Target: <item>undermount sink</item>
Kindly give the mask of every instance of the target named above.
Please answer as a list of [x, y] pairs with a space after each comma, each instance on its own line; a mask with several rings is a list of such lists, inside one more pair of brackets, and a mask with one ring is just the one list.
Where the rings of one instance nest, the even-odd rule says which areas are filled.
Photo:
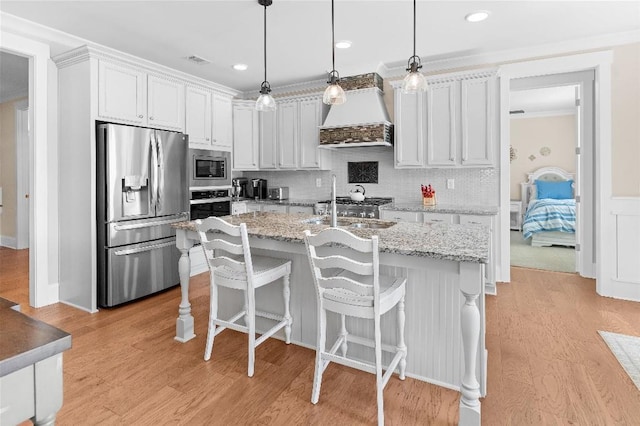
[[[365, 229], [386, 229], [396, 224], [395, 222], [385, 221], [370, 221], [368, 220], [356, 222], [348, 220], [342, 219], [337, 219], [337, 227], [345, 227]], [[302, 222], [315, 225], [330, 225], [332, 220], [328, 217], [323, 217], [321, 218], [317, 218], [309, 219]]]

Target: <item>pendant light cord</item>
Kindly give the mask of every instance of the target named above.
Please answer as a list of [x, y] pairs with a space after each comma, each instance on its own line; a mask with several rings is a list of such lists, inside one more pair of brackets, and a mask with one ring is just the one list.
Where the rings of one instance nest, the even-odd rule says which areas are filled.
[[414, 0], [413, 3], [413, 51], [413, 55], [415, 58], [416, 54], [416, 0]]
[[266, 19], [267, 13], [267, 6], [265, 3], [264, 8], [264, 80], [266, 83], [267, 79], [267, 44], [266, 40], [267, 34], [266, 27], [267, 23]]
[[332, 13], [331, 17], [332, 23], [332, 72], [335, 71], [335, 45], [334, 36], [335, 38], [334, 29], [334, 0], [332, 0]]

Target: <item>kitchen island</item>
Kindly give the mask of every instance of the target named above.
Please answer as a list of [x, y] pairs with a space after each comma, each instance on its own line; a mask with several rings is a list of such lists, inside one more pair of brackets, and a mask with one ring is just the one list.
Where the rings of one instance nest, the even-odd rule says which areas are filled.
[[[486, 393], [486, 364], [484, 304], [484, 267], [488, 260], [490, 232], [489, 227], [445, 224], [393, 223], [371, 219], [344, 218], [342, 225], [360, 237], [379, 236], [380, 274], [404, 276], [407, 280], [405, 339], [408, 349], [406, 372], [407, 376], [461, 391], [460, 424], [480, 424], [480, 397]], [[316, 296], [303, 238], [303, 230], [308, 229], [315, 233], [328, 226], [311, 222], [316, 216], [300, 214], [257, 213], [226, 217], [232, 224], [246, 223], [253, 252], [292, 260], [291, 289], [291, 313], [293, 317], [292, 343], [315, 349], [316, 342]], [[182, 254], [179, 265], [182, 295], [177, 322], [177, 340], [184, 342], [195, 337], [188, 294], [190, 266], [189, 250], [198, 240], [193, 221], [175, 224], [177, 231], [177, 246]], [[261, 311], [282, 311], [281, 293], [276, 285], [274, 289], [260, 289], [256, 296]], [[242, 308], [242, 296], [232, 291], [220, 292], [220, 316], [230, 315]], [[382, 322], [383, 342], [395, 342], [395, 315], [385, 315]], [[354, 320], [347, 327], [355, 334], [372, 336], [373, 330], [370, 322]], [[358, 347], [350, 348], [350, 355], [371, 361], [373, 355]], [[349, 221], [391, 227], [385, 228], [354, 228]], [[328, 318], [327, 329], [337, 331], [339, 318]], [[327, 337], [330, 342], [335, 335]]]

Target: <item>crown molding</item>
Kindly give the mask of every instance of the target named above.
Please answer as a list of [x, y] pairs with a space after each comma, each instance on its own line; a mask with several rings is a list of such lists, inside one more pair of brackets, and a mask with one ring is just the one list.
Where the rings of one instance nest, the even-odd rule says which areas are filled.
[[[563, 55], [589, 51], [600, 50], [616, 46], [640, 42], [640, 30], [631, 31], [595, 37], [552, 43], [524, 48], [513, 49], [476, 54], [432, 61], [422, 62], [422, 73], [429, 74], [454, 69], [494, 64], [502, 64], [510, 62], [516, 62], [541, 57]], [[406, 72], [405, 66], [388, 67], [383, 78], [391, 78], [403, 76]]]
[[[478, 79], [495, 77], [498, 73], [498, 68], [485, 68], [483, 69], [478, 69], [474, 70], [449, 73], [442, 75], [437, 74], [435, 75], [427, 75], [425, 76], [429, 85], [455, 81], [463, 79], [467, 80], [472, 79]], [[403, 79], [396, 79], [388, 82], [395, 91], [402, 86]]]

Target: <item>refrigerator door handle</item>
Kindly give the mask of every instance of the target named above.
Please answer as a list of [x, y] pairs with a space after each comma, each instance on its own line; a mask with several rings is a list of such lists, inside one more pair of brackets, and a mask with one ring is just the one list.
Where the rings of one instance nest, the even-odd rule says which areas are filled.
[[157, 221], [147, 221], [142, 223], [128, 224], [118, 225], [114, 225], [113, 230], [119, 231], [137, 229], [145, 228], [154, 226], [170, 224], [182, 222], [187, 220], [187, 213], [179, 215], [181, 216], [169, 219]]
[[160, 137], [159, 132], [155, 132], [156, 134], [157, 157], [158, 167], [157, 171], [156, 202], [156, 214], [159, 214], [163, 211], [162, 206], [164, 202], [164, 188], [165, 184], [164, 180], [165, 172], [165, 166], [164, 151], [163, 142]]
[[155, 138], [155, 132], [151, 132], [150, 138], [151, 160], [151, 168], [150, 172], [151, 176], [151, 186], [150, 190], [151, 194], [150, 199], [151, 210], [153, 211], [153, 215], [157, 215], [157, 195], [158, 165], [157, 142]]
[[129, 255], [144, 252], [151, 251], [156, 249], [165, 247], [169, 246], [173, 246], [176, 244], [175, 241], [164, 242], [166, 243], [147, 245], [147, 246], [130, 249], [126, 249], [114, 251], [114, 255], [118, 256]]

